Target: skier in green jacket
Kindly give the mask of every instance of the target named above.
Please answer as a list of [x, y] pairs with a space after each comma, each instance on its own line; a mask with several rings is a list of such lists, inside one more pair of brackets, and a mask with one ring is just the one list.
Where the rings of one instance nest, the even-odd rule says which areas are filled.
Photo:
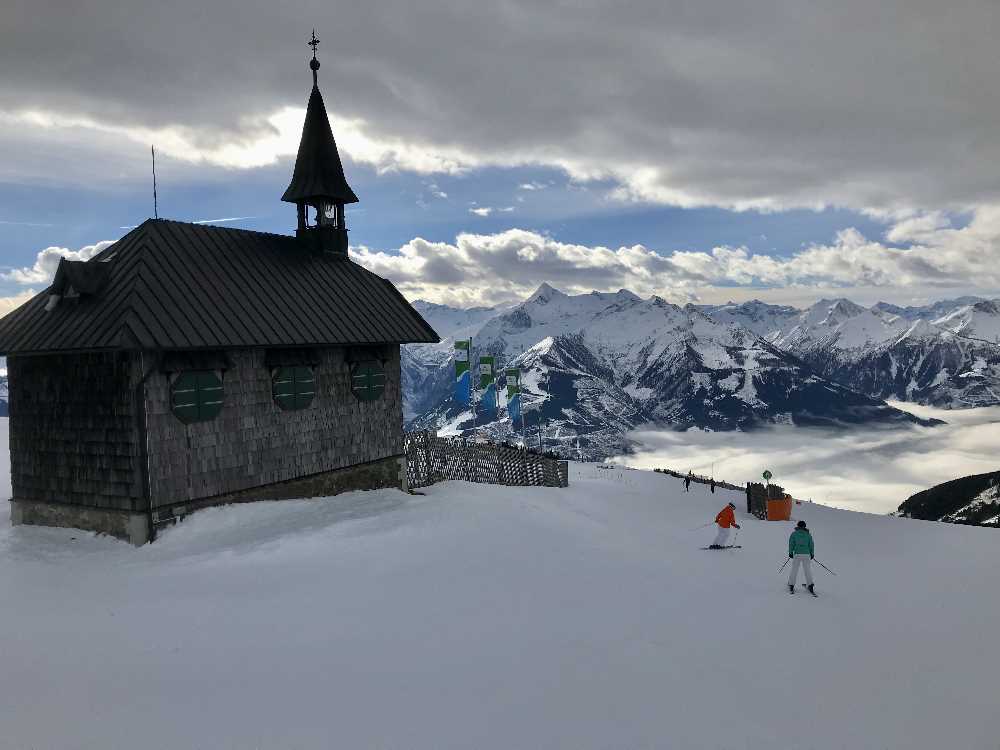
[[811, 572], [811, 560], [814, 559], [815, 551], [813, 539], [804, 521], [798, 521], [796, 528], [789, 537], [788, 548], [788, 554], [792, 562], [788, 583], [789, 593], [794, 594], [795, 585], [799, 567], [803, 567], [808, 590], [811, 594], [815, 595], [813, 578]]

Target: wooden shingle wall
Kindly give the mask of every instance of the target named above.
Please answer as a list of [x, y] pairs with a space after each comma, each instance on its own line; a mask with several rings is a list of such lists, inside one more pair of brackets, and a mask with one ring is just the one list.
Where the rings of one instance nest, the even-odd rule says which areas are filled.
[[360, 402], [350, 391], [350, 371], [343, 348], [321, 350], [321, 363], [315, 368], [316, 394], [311, 405], [304, 410], [281, 411], [272, 397], [271, 370], [265, 366], [265, 349], [227, 351], [231, 366], [224, 374], [224, 403], [221, 413], [211, 421], [185, 425], [170, 412], [170, 382], [176, 375], [156, 374], [147, 381], [146, 394], [150, 487], [154, 507], [221, 495], [403, 454], [399, 346], [388, 346], [385, 393], [378, 401]]
[[133, 511], [142, 509], [141, 488], [137, 470], [137, 431], [133, 401], [136, 378], [135, 357], [126, 353], [8, 357], [10, 423], [11, 480], [15, 499], [80, 505], [95, 508]]

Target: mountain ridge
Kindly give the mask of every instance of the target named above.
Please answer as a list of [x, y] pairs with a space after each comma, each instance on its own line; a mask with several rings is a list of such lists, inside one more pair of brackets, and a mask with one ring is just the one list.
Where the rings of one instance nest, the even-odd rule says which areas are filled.
[[[628, 449], [626, 432], [644, 425], [679, 429], [746, 430], [763, 424], [784, 423], [833, 426], [866, 423], [899, 424], [931, 424], [827, 378], [796, 353], [788, 352], [734, 319], [738, 312], [722, 323], [699, 305], [681, 307], [656, 296], [644, 299], [627, 290], [569, 295], [543, 283], [526, 300], [485, 321], [473, 336], [473, 357], [490, 353], [503, 365], [520, 366], [523, 371], [524, 408], [528, 425], [540, 423], [539, 438], [547, 446], [597, 458]], [[433, 396], [422, 394], [422, 405], [435, 404], [427, 410], [410, 409], [412, 427], [440, 426], [454, 432], [478, 431], [496, 438], [510, 438], [515, 430], [501, 420], [487, 424], [451, 399], [451, 339], [433, 346], [434, 357], [404, 355], [404, 370], [435, 362], [438, 373]], [[851, 318], [857, 312], [847, 300], [830, 300], [820, 322], [832, 325]], [[770, 317], [791, 321], [791, 307]], [[757, 310], [772, 313], [759, 302]]]
[[1000, 518], [1000, 471], [963, 477], [945, 482], [912, 495], [899, 506], [896, 515], [930, 521], [939, 521], [966, 525], [995, 526]]

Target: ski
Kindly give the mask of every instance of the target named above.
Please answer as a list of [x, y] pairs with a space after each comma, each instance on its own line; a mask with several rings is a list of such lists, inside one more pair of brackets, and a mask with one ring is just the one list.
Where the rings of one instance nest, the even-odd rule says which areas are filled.
[[[715, 549], [741, 549], [743, 545], [728, 545], [721, 547]], [[706, 550], [710, 550], [714, 548], [710, 547], [703, 547], [699, 549]]]

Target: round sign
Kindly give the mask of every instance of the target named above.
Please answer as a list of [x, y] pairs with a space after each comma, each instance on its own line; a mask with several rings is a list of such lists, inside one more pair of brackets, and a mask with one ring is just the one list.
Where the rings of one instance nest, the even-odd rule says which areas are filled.
[[771, 472], [769, 470], [765, 470], [762, 475], [764, 479], [769, 481], [772, 477], [773, 476]]

